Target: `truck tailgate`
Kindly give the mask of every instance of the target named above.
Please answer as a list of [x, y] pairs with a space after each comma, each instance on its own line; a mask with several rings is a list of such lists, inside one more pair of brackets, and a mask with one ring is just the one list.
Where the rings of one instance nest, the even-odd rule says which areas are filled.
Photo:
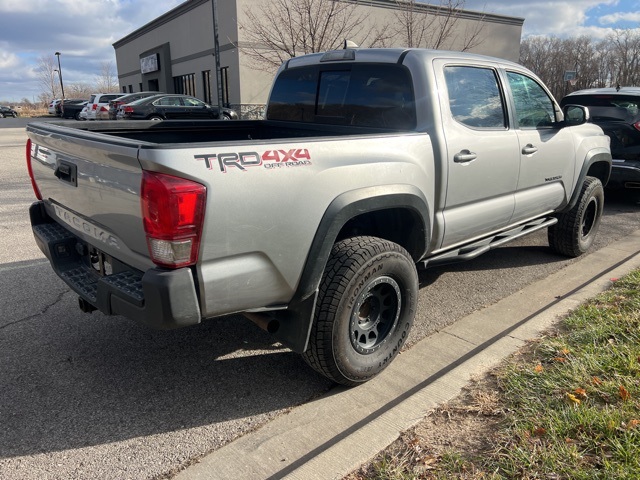
[[142, 270], [152, 266], [148, 254], [140, 207], [140, 186], [142, 171], [137, 157], [140, 142], [120, 139], [92, 132], [88, 135], [84, 132], [66, 128], [61, 130], [51, 125], [29, 124], [27, 130], [31, 143], [31, 162], [34, 180], [42, 196], [48, 215], [87, 242], [97, 247], [103, 252]]

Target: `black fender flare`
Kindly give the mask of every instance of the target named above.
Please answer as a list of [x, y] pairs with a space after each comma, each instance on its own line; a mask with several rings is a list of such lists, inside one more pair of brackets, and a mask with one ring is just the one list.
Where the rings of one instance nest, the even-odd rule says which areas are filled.
[[568, 204], [559, 210], [559, 212], [565, 212], [571, 210], [578, 202], [582, 185], [589, 171], [594, 164], [599, 163], [608, 164], [608, 168], [603, 171], [600, 179], [604, 187], [610, 179], [612, 159], [610, 151], [605, 148], [597, 148], [589, 151], [582, 166], [575, 184], [574, 190]]
[[314, 236], [296, 292], [286, 310], [277, 311], [273, 313], [279, 325], [274, 335], [277, 339], [297, 353], [301, 353], [306, 350], [311, 329], [320, 282], [333, 245], [342, 229], [349, 220], [363, 214], [376, 211], [399, 208], [411, 210], [422, 222], [421, 242], [411, 254], [415, 262], [425, 254], [429, 240], [431, 228], [431, 219], [429, 205], [423, 193], [414, 185], [385, 185], [348, 191], [335, 198], [326, 209]]

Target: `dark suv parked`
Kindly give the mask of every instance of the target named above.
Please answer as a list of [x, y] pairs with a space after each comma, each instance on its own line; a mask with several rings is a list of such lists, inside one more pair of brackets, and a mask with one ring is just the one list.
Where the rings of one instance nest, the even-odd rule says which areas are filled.
[[18, 117], [18, 115], [17, 111], [12, 109], [12, 108], [4, 106], [0, 106], [0, 118], [9, 117]]
[[561, 101], [562, 107], [571, 103], [588, 107], [591, 120], [594, 124], [599, 125], [610, 138], [613, 161], [611, 176], [608, 186], [615, 188], [629, 188], [640, 189], [640, 88], [628, 87], [621, 88], [607, 88], [580, 90], [567, 95]]

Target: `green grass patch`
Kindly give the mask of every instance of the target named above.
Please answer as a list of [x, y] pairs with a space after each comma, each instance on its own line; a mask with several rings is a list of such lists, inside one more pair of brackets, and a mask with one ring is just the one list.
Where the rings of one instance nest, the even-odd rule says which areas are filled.
[[[564, 320], [556, 331], [538, 340], [495, 372], [503, 413], [491, 447], [485, 452], [450, 449], [438, 452], [429, 452], [429, 445], [421, 444], [419, 456], [413, 454], [414, 462], [408, 461], [411, 446], [395, 447], [395, 453], [379, 457], [354, 478], [369, 478], [396, 480], [413, 478], [508, 479], [536, 478], [551, 479], [640, 479], [640, 270], [612, 284], [612, 288], [577, 309]], [[418, 467], [425, 455], [437, 456], [437, 462], [432, 462], [427, 470]], [[394, 458], [403, 460], [394, 464]]]

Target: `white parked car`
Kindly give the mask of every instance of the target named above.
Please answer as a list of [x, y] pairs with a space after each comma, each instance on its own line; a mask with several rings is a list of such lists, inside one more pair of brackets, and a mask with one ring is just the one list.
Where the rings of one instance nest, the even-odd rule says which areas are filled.
[[123, 93], [99, 93], [95, 94], [92, 94], [87, 105], [87, 120], [94, 120], [109, 119], [109, 101], [114, 100], [124, 95]]
[[52, 115], [56, 115], [57, 114], [56, 110], [56, 106], [61, 102], [61, 99], [55, 99], [51, 101], [48, 107], [48, 113]]
[[88, 114], [89, 104], [87, 103], [80, 112], [79, 115], [79, 120], [87, 120], [88, 118]]

